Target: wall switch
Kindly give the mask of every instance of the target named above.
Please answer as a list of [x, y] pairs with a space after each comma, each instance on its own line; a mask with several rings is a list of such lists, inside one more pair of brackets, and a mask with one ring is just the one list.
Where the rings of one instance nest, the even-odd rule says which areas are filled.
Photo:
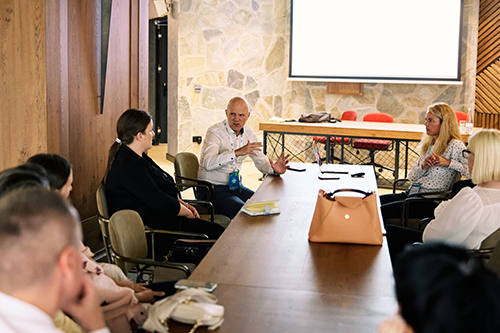
[[201, 144], [202, 140], [202, 137], [200, 136], [193, 136], [193, 142], [200, 144]]
[[195, 84], [195, 91], [196, 93], [200, 93], [201, 91], [201, 84]]

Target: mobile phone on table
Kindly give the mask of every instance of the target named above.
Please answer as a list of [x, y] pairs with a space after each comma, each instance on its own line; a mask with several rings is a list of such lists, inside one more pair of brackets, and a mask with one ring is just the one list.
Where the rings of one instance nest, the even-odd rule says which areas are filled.
[[321, 180], [338, 180], [341, 178], [337, 177], [327, 176], [320, 175], [317, 177]]
[[202, 289], [207, 292], [213, 292], [217, 286], [217, 283], [212, 282], [198, 281], [183, 279], [179, 280], [178, 280], [174, 286], [177, 289], [189, 289], [191, 288]]

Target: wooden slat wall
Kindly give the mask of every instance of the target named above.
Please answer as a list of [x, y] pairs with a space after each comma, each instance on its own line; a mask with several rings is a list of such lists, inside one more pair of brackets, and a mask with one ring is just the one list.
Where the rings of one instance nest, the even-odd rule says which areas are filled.
[[496, 0], [480, 0], [480, 6], [478, 40], [477, 70], [476, 85], [475, 118], [474, 122], [476, 126], [500, 129], [500, 1]]

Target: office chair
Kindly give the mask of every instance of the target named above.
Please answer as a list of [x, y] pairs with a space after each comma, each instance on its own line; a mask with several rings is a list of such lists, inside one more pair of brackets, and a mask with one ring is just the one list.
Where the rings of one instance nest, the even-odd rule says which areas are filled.
[[[342, 163], [343, 161], [339, 158], [334, 156], [334, 148], [335, 144], [341, 144], [343, 138], [344, 144], [349, 144], [351, 140], [350, 138], [334, 137], [330, 137], [330, 156], [332, 160], [336, 160]], [[341, 117], [341, 120], [354, 121], [356, 121], [357, 117], [357, 113], [354, 111], [344, 111]], [[313, 136], [313, 140], [317, 142], [318, 143], [326, 144], [327, 137], [323, 136]]]
[[[370, 162], [366, 165], [372, 165], [377, 168], [381, 173], [384, 168], [385, 169], [394, 173], [395, 170], [375, 162], [375, 155], [377, 151], [387, 151], [391, 150], [392, 142], [391, 140], [367, 139], [358, 139], [353, 142], [353, 147], [359, 149], [364, 149], [369, 151], [369, 156]], [[391, 115], [384, 113], [372, 113], [366, 114], [363, 118], [364, 122], [383, 122], [392, 123], [394, 118]], [[359, 153], [359, 150], [356, 152]]]
[[[123, 271], [126, 275], [133, 267], [137, 269], [139, 281], [144, 281], [142, 275], [147, 268], [154, 267], [154, 282], [187, 278], [196, 267], [192, 264], [187, 264], [155, 261], [157, 260], [147, 259], [148, 251], [146, 236], [146, 232], [151, 233], [165, 233], [164, 230], [155, 230], [151, 229], [145, 230], [144, 225], [140, 216], [137, 212], [130, 210], [122, 210], [113, 214], [109, 220], [109, 231], [111, 248], [111, 252], [115, 262]], [[163, 278], [158, 279], [159, 275]]]
[[467, 121], [468, 119], [468, 114], [464, 112], [460, 111], [458, 111], [454, 110], [457, 120], [458, 123], [460, 123], [460, 121]]
[[213, 184], [209, 183], [209, 182], [197, 179], [199, 164], [198, 158], [195, 154], [188, 152], [181, 152], [176, 155], [174, 161], [175, 177], [178, 189], [181, 193], [186, 190], [192, 188], [196, 197], [196, 191], [200, 188], [205, 188], [208, 192], [208, 201], [192, 200], [183, 200], [191, 204], [194, 204], [199, 211], [200, 217], [202, 219], [209, 220], [219, 224], [226, 228], [229, 224], [231, 220], [227, 216], [220, 214], [215, 214], [214, 205], [215, 207], [215, 192]]

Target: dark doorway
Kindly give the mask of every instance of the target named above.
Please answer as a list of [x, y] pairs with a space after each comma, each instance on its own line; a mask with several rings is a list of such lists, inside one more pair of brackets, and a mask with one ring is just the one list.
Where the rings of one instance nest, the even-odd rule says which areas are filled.
[[154, 144], [167, 143], [167, 128], [168, 123], [167, 112], [167, 102], [168, 92], [167, 88], [168, 80], [168, 60], [167, 56], [168, 40], [167, 34], [168, 22], [167, 17], [149, 20], [149, 25], [149, 112], [153, 116], [155, 135]]

